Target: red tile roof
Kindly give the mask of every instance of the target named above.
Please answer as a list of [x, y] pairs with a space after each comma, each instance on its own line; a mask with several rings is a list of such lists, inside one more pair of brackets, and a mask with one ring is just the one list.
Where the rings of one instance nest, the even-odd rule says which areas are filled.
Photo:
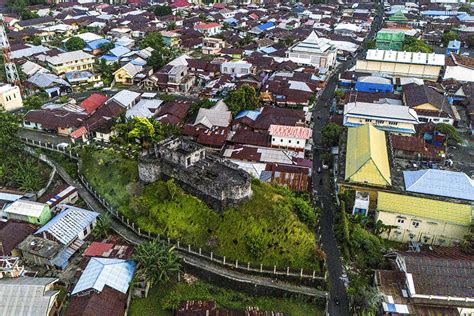
[[80, 106], [89, 114], [93, 112], [102, 105], [108, 100], [107, 96], [96, 93], [94, 93], [87, 98], [83, 101], [81, 102]]
[[274, 125], [270, 125], [269, 130], [269, 134], [272, 136], [291, 138], [305, 139], [309, 139], [311, 136], [311, 129], [304, 127], [294, 126]]
[[133, 251], [133, 246], [115, 244], [113, 243], [93, 242], [86, 250], [83, 256], [90, 257], [116, 258], [119, 259], [128, 259], [132, 255]]
[[212, 23], [199, 23], [194, 26], [195, 29], [208, 29], [221, 26], [219, 23], [215, 22], [210, 22]]
[[97, 242], [94, 241], [84, 252], [84, 256], [90, 256], [92, 257], [101, 256], [105, 253], [112, 249], [113, 245], [113, 244]]
[[171, 4], [172, 9], [173, 8], [177, 8], [188, 7], [192, 5], [186, 0], [177, 0], [175, 1]]

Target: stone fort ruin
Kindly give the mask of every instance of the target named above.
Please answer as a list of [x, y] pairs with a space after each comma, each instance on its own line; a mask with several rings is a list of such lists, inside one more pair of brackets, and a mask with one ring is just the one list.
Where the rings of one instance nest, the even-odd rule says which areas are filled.
[[139, 160], [139, 179], [147, 184], [160, 180], [174, 179], [177, 184], [187, 192], [201, 199], [217, 211], [221, 211], [230, 206], [234, 206], [250, 198], [252, 194], [251, 187], [251, 178], [249, 174], [237, 167], [234, 163], [207, 153], [204, 147], [190, 140], [180, 137], [175, 137], [164, 140], [156, 145], [152, 151], [142, 154]]

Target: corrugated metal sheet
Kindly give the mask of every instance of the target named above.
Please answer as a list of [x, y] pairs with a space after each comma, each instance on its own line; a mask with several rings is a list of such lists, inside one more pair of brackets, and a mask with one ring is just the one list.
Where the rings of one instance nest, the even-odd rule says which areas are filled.
[[426, 169], [428, 170], [406, 171], [403, 172], [406, 191], [428, 194], [474, 201], [474, 181], [468, 177], [465, 173], [434, 169]]
[[358, 127], [349, 128], [348, 132], [345, 175], [345, 179], [351, 181], [371, 184], [376, 185], [391, 185], [391, 176], [386, 141], [384, 132], [377, 129], [370, 124], [366, 124]]
[[378, 192], [377, 210], [387, 212], [429, 218], [435, 220], [467, 226], [471, 225], [471, 206], [467, 204], [461, 204], [437, 200], [392, 193], [384, 192]]

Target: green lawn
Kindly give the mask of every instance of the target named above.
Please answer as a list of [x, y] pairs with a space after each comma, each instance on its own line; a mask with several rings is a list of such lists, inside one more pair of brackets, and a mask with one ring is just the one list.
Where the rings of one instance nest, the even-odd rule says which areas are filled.
[[225, 308], [239, 310], [243, 310], [247, 307], [259, 307], [260, 310], [271, 311], [286, 312], [293, 316], [301, 316], [324, 315], [323, 308], [313, 303], [289, 299], [266, 297], [254, 297], [244, 293], [217, 287], [203, 281], [199, 281], [191, 285], [184, 283], [170, 283], [152, 288], [147, 299], [134, 299], [129, 310], [131, 316], [140, 316], [153, 315], [164, 316], [173, 315], [172, 311], [181, 301], [190, 300], [215, 300], [219, 308]]
[[125, 215], [135, 221], [143, 229], [180, 240], [182, 245], [189, 244], [207, 251], [214, 251], [215, 255], [225, 256], [229, 261], [237, 259], [242, 263], [251, 262], [272, 267], [276, 264], [281, 270], [289, 266], [293, 268], [318, 269], [319, 265], [315, 252], [317, 248], [313, 230], [301, 221], [295, 213], [298, 208], [310, 207], [305, 199], [294, 195], [285, 188], [272, 186], [254, 179], [252, 184], [253, 198], [237, 208], [227, 209], [222, 216], [212, 210], [200, 200], [184, 192], [173, 183], [160, 181], [144, 187], [138, 184], [136, 162], [122, 158], [119, 154], [108, 151], [95, 151], [84, 155], [82, 171], [88, 180], [107, 200]]

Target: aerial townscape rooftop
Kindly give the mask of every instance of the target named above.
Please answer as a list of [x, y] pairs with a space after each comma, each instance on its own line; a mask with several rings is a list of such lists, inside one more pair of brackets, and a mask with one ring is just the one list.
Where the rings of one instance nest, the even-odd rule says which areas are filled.
[[384, 1], [184, 0], [4, 0], [1, 4], [0, 25], [1, 61], [0, 70], [0, 315], [70, 316], [169, 315], [305, 316], [314, 315], [472, 315], [474, 310], [474, 142], [474, 3], [463, 0]]

